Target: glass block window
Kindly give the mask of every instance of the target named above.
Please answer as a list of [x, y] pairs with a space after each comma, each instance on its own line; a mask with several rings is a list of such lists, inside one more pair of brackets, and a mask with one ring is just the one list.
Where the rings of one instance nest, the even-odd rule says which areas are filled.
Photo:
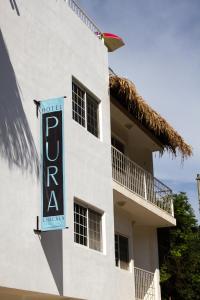
[[87, 208], [83, 206], [76, 203], [74, 203], [74, 241], [77, 243], [81, 244], [90, 248], [98, 251], [102, 251], [102, 215], [99, 213], [89, 208]]
[[72, 82], [72, 116], [74, 120], [84, 127], [91, 133], [97, 137], [99, 136], [99, 122], [98, 118], [99, 110], [99, 103], [83, 88], [79, 87], [76, 83]]
[[129, 251], [128, 238], [124, 236], [117, 234], [115, 234], [115, 258], [116, 266], [121, 268], [122, 269], [129, 270]]

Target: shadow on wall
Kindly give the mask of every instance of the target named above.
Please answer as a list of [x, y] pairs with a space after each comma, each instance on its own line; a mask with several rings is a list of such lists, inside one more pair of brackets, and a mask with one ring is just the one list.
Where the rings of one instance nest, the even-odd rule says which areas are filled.
[[63, 250], [62, 231], [60, 230], [57, 231], [53, 231], [43, 232], [41, 235], [41, 244], [47, 260], [52, 274], [57, 287], [58, 291], [61, 297], [63, 294]]
[[35, 173], [38, 178], [39, 175], [39, 161], [37, 152], [29, 126], [26, 116], [23, 109], [22, 102], [20, 95], [19, 88], [15, 75], [4, 40], [1, 30], [0, 31], [0, 156], [8, 162], [9, 168], [11, 168], [15, 166], [19, 167], [22, 171], [28, 171], [32, 173]]
[[10, 0], [10, 3], [13, 10], [16, 10], [17, 15], [20, 16], [20, 14], [17, 3], [16, 4], [16, 0]]

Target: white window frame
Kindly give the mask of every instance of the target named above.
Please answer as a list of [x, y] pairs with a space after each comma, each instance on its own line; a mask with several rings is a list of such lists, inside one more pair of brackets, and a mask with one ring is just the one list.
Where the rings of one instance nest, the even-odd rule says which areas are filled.
[[[104, 221], [104, 213], [98, 209], [86, 204], [81, 201], [77, 200], [77, 197], [74, 202], [74, 204], [78, 205], [86, 209], [87, 228], [87, 235], [86, 237], [87, 241], [86, 245], [80, 243], [75, 241], [75, 229], [74, 232], [74, 243], [81, 246], [89, 249], [93, 251], [96, 251], [100, 253], [104, 253], [104, 241], [103, 237]], [[91, 211], [100, 215], [101, 218], [100, 223], [100, 249], [95, 249], [91, 247], [90, 246], [90, 238], [89, 229], [90, 231], [89, 222], [89, 211]], [[74, 220], [74, 225], [75, 223], [75, 218]]]
[[[72, 106], [72, 119], [91, 134], [97, 138], [100, 139], [101, 135], [100, 128], [100, 109], [101, 101], [91, 92], [81, 83], [76, 79], [77, 78], [72, 77], [72, 85], [74, 84], [84, 92], [84, 103], [85, 117], [84, 122], [85, 120], [85, 127], [73, 118], [73, 103]], [[88, 109], [87, 100], [87, 94], [92, 100], [92, 101], [96, 102], [97, 106], [97, 135], [96, 135], [88, 130], [87, 115], [87, 107]], [[71, 95], [73, 95], [73, 89], [72, 88]], [[73, 96], [72, 97], [72, 103], [73, 101]]]

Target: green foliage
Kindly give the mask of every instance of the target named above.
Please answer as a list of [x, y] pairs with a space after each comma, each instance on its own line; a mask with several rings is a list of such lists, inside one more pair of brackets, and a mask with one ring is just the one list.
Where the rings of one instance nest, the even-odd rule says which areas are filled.
[[173, 196], [174, 200], [174, 206], [175, 216], [177, 223], [176, 227], [160, 229], [158, 231], [159, 250], [161, 282], [162, 300], [168, 300], [171, 296], [171, 300], [196, 300], [200, 299], [200, 294], [199, 290], [200, 282], [200, 231], [192, 209], [184, 192]]

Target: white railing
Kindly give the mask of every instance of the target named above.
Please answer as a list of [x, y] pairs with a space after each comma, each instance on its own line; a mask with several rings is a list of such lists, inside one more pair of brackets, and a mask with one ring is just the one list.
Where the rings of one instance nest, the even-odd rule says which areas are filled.
[[95, 24], [87, 15], [83, 10], [83, 9], [79, 7], [77, 3], [73, 0], [68, 0], [68, 4], [69, 6], [80, 19], [85, 23], [88, 28], [92, 31], [99, 37], [101, 36], [101, 32], [100, 30]]
[[135, 285], [135, 299], [138, 300], [155, 300], [155, 284], [154, 273], [149, 272], [145, 270], [138, 268], [135, 267], [134, 269]]
[[160, 181], [152, 176], [152, 174], [148, 172], [139, 166], [134, 162], [127, 157], [122, 153], [112, 146], [112, 167], [113, 179], [131, 191], [137, 194], [142, 197], [146, 200], [157, 206], [172, 215], [173, 215], [173, 207], [172, 192], [170, 188], [169, 188]]

